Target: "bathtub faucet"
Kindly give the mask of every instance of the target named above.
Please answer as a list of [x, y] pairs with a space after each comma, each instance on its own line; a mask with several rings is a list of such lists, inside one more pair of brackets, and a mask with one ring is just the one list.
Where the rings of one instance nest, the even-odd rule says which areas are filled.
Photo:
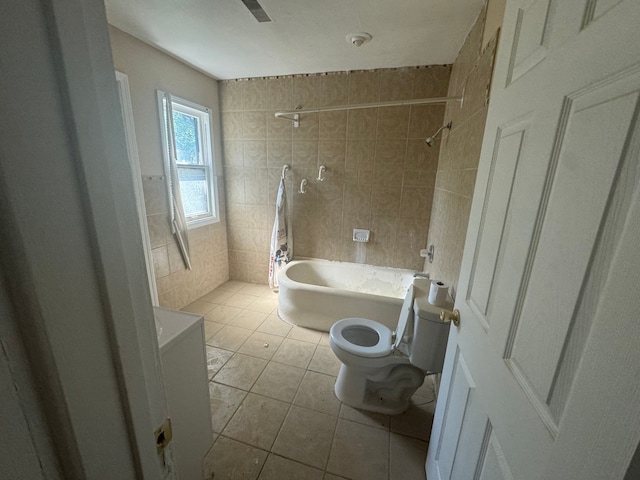
[[428, 279], [430, 278], [430, 274], [426, 272], [417, 272], [413, 275], [415, 279], [415, 277], [419, 277]]

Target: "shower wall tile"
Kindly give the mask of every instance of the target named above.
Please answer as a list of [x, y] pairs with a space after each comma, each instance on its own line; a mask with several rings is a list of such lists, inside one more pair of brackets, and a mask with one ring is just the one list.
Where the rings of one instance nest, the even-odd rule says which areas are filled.
[[379, 98], [380, 86], [380, 71], [372, 70], [370, 71], [354, 71], [349, 73], [349, 104], [361, 104], [377, 102]]
[[281, 169], [284, 164], [291, 165], [292, 155], [292, 140], [269, 140], [267, 143], [267, 148], [268, 166]]
[[326, 107], [331, 106], [345, 105], [348, 103], [349, 89], [349, 78], [346, 73], [338, 72], [325, 75], [321, 77], [321, 95], [320, 106]]
[[409, 106], [395, 106], [395, 107], [380, 108], [378, 114], [377, 131], [376, 136], [378, 139], [383, 138], [393, 139], [408, 138], [408, 130], [411, 107]]
[[154, 214], [147, 216], [147, 221], [150, 238], [151, 248], [153, 249], [161, 246], [165, 246], [170, 238], [171, 234], [167, 219], [167, 214]]
[[419, 99], [424, 98], [442, 97], [447, 96], [449, 81], [449, 77], [451, 72], [446, 69], [440, 68], [426, 68], [420, 68], [415, 71], [414, 78], [413, 98]]
[[401, 68], [397, 69], [387, 69], [380, 72], [380, 92], [379, 101], [383, 102], [388, 101], [408, 100], [412, 98], [413, 94], [414, 81], [416, 68]]
[[435, 254], [433, 263], [425, 261], [424, 270], [430, 272], [432, 278], [444, 281], [453, 286], [451, 294], [455, 297], [470, 210], [483, 136], [487, 112], [488, 97], [496, 45], [497, 32], [493, 32], [493, 36], [483, 50], [482, 43], [486, 13], [486, 6], [479, 15], [453, 65], [448, 95], [461, 95], [464, 91], [464, 105], [452, 103], [446, 107], [444, 122], [452, 121], [452, 130], [444, 130], [439, 147], [439, 158], [433, 198], [429, 228], [428, 244], [434, 244]]
[[275, 117], [276, 110], [267, 110], [267, 138], [270, 140], [291, 140], [293, 131], [293, 123], [289, 121], [284, 120]]
[[[292, 101], [292, 93], [293, 77], [276, 77], [264, 80], [267, 88], [267, 102], [266, 107], [269, 109], [288, 110], [293, 108]], [[231, 83], [240, 83], [238, 82], [228, 82]]]
[[243, 153], [243, 164], [245, 167], [256, 168], [265, 168], [267, 165], [267, 144], [266, 140], [251, 140], [244, 142]]
[[244, 85], [244, 82], [226, 82], [224, 83], [220, 83], [219, 90], [222, 111], [233, 111], [242, 110], [242, 95], [243, 97], [242, 89]]
[[337, 138], [344, 139], [347, 135], [347, 111], [337, 111], [333, 112], [320, 112], [319, 117], [319, 138]]
[[222, 114], [222, 136], [224, 141], [236, 139], [242, 139], [242, 112], [230, 111]]
[[[291, 122], [273, 117], [275, 111], [290, 110], [299, 105], [306, 108], [441, 96], [446, 95], [451, 66], [432, 66], [222, 81], [219, 88], [223, 97], [223, 131], [229, 271], [231, 279], [259, 283], [267, 283], [269, 247], [282, 164], [290, 165], [286, 185], [294, 232], [295, 255], [420, 270], [423, 263], [418, 251], [426, 246], [438, 160], [437, 150], [426, 146], [423, 140], [442, 126], [445, 109], [441, 106], [402, 106], [304, 114], [298, 129]], [[371, 229], [372, 236], [369, 244], [357, 244], [352, 241], [353, 228]], [[327, 167], [324, 182], [317, 181], [319, 165]], [[305, 195], [297, 194], [302, 178], [308, 181]]]
[[145, 205], [146, 215], [164, 214], [165, 216], [168, 212], [168, 203], [165, 183], [164, 180], [158, 177], [143, 177], [143, 193]]
[[248, 81], [240, 83], [245, 87], [242, 90], [242, 110], [262, 110], [266, 108], [267, 93], [266, 82], [251, 82]]
[[239, 166], [243, 166], [243, 142], [240, 140], [228, 140], [224, 145], [224, 157], [227, 161], [228, 165]]
[[348, 126], [347, 137], [350, 139], [376, 139], [378, 108], [369, 108], [367, 109], [348, 110]]
[[[293, 128], [292, 136], [294, 140], [297, 139], [317, 139], [319, 135], [319, 114], [317, 113], [304, 114], [304, 121], [300, 122], [299, 127], [297, 128]], [[281, 120], [280, 121], [288, 122], [288, 120]]]
[[[165, 183], [160, 177], [142, 177], [147, 213], [147, 222], [151, 243], [155, 277], [160, 306], [177, 309], [181, 308], [225, 282], [229, 277], [228, 254], [225, 202], [223, 197], [220, 202], [221, 222], [189, 230], [190, 257], [192, 269], [187, 270], [169, 225], [167, 208]], [[229, 208], [234, 223], [247, 221], [243, 211], [245, 205], [234, 205]], [[224, 185], [219, 178], [218, 185], [224, 198]], [[153, 213], [151, 212], [163, 211], [163, 213]]]
[[[293, 77], [293, 88], [292, 99], [293, 107], [297, 108], [298, 104], [302, 108], [306, 109], [320, 107], [322, 77], [318, 75], [297, 75]], [[259, 82], [260, 80], [254, 80]]]
[[246, 111], [242, 113], [242, 138], [245, 140], [266, 140], [267, 136], [266, 119], [266, 111]]

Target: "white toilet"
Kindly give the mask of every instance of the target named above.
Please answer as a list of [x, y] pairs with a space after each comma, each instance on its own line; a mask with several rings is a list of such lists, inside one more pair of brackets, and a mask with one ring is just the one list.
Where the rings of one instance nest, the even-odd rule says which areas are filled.
[[406, 294], [395, 332], [375, 321], [362, 318], [346, 318], [338, 321], [330, 328], [330, 346], [342, 363], [335, 386], [335, 394], [343, 403], [356, 408], [393, 415], [403, 413], [408, 407], [411, 396], [422, 385], [426, 373], [438, 373], [442, 371], [450, 325], [440, 321], [439, 316], [443, 308], [452, 309], [452, 302], [438, 307], [428, 302], [430, 281], [426, 279], [416, 278]]

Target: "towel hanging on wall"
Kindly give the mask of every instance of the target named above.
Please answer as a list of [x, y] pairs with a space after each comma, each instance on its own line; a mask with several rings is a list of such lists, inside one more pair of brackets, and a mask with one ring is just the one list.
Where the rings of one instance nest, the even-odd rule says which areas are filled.
[[271, 241], [269, 269], [269, 286], [272, 288], [278, 288], [278, 273], [293, 259], [293, 239], [288, 214], [286, 192], [284, 175], [280, 181], [277, 197], [275, 217]]

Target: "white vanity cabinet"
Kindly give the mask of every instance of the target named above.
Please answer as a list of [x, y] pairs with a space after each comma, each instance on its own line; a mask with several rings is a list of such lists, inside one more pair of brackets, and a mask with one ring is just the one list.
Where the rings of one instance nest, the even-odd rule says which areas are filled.
[[203, 317], [185, 312], [177, 311], [154, 307], [158, 331], [158, 338], [163, 369], [165, 386], [169, 415], [172, 423], [173, 437], [172, 443], [177, 473], [179, 480], [202, 480], [203, 474], [202, 461], [211, 444], [212, 436], [204, 331]]

